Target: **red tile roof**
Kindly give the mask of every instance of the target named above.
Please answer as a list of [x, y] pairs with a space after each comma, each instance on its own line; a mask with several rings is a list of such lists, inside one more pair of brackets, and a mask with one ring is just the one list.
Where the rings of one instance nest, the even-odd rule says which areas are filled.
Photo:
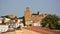
[[39, 33], [46, 34], [56, 34], [56, 33], [47, 29], [46, 29], [39, 27], [33, 26], [30, 26], [26, 27], [23, 28], [34, 31]]

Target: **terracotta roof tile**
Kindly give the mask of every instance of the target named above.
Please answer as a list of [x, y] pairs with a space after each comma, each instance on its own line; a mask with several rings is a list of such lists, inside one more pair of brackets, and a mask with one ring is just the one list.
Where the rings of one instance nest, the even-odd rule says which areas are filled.
[[57, 34], [54, 32], [49, 30], [39, 27], [31, 26], [27, 26], [29, 27], [23, 27], [26, 29], [34, 31], [39, 33], [46, 34]]

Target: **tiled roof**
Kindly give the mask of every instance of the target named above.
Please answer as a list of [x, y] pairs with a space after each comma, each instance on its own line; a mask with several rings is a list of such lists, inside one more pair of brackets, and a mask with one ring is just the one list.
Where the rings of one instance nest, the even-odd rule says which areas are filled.
[[56, 32], [46, 29], [39, 27], [31, 26], [27, 26], [29, 27], [24, 27], [24, 28], [29, 30], [32, 31], [33, 31], [44, 34], [58, 34]]

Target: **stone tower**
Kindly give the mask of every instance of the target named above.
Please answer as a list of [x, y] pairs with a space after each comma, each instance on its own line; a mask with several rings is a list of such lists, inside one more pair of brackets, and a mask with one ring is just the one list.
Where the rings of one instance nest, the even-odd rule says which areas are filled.
[[26, 7], [26, 9], [24, 13], [25, 20], [28, 21], [26, 20], [31, 20], [32, 13], [29, 7]]

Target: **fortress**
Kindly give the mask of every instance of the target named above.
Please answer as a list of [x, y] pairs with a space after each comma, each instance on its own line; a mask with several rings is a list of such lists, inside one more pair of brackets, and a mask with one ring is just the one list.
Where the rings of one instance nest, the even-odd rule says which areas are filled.
[[25, 21], [26, 25], [32, 24], [33, 26], [34, 24], [38, 26], [38, 24], [39, 26], [41, 22], [43, 18], [45, 18], [47, 15], [48, 14], [44, 14], [40, 12], [37, 12], [37, 14], [32, 13], [32, 12], [29, 7], [26, 7], [26, 9], [24, 13]]

